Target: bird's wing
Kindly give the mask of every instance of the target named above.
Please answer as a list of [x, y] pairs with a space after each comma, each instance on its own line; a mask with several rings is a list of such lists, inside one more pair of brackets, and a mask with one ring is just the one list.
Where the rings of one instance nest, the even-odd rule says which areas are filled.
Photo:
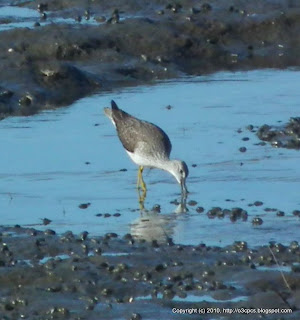
[[134, 152], [140, 142], [147, 144], [151, 153], [152, 149], [160, 148], [161, 150], [165, 150], [167, 156], [169, 156], [171, 151], [172, 146], [170, 141], [166, 133], [162, 129], [155, 125], [146, 121], [142, 121], [132, 116], [125, 112], [120, 109], [112, 111], [113, 118], [116, 124], [117, 132], [120, 139], [125, 149], [130, 152]]

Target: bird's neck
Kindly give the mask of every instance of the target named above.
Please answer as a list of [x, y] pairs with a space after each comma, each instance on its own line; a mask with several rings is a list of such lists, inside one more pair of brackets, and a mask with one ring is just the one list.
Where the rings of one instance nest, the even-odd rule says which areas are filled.
[[168, 172], [173, 175], [173, 160], [167, 159], [157, 159], [156, 166], [158, 168]]
[[176, 176], [176, 160], [171, 160], [167, 158], [156, 158], [155, 161], [155, 163], [152, 163], [151, 166], [169, 172], [175, 178], [178, 183], [180, 183], [180, 182]]

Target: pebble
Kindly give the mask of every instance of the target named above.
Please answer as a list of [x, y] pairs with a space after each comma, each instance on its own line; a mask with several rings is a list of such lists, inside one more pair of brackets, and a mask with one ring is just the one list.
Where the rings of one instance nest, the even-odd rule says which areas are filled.
[[32, 98], [29, 96], [23, 96], [23, 97], [19, 99], [19, 105], [25, 107], [26, 107], [30, 106], [32, 102]]
[[47, 235], [56, 235], [56, 232], [54, 230], [48, 229], [44, 231], [44, 234]]
[[204, 5], [203, 3], [201, 7], [202, 11], [201, 9], [202, 12], [207, 12], [212, 10], [212, 6], [208, 3], [204, 3]]
[[109, 232], [111, 233], [106, 233], [105, 236], [107, 238], [117, 238], [118, 236], [118, 234], [113, 232]]
[[79, 238], [83, 241], [87, 239], [89, 233], [87, 231], [83, 231], [79, 236]]
[[189, 200], [191, 201], [188, 201], [188, 205], [193, 206], [197, 205], [197, 201], [193, 200]]
[[263, 202], [261, 201], [255, 201], [254, 204], [256, 206], [262, 206], [263, 204]]
[[47, 15], [44, 11], [43, 14], [42, 12], [40, 16], [41, 20], [46, 20], [47, 19]]
[[294, 216], [296, 216], [300, 217], [300, 210], [295, 210], [292, 212]]
[[159, 204], [155, 204], [152, 208], [151, 212], [152, 211], [153, 212], [160, 213], [161, 211], [161, 206]]
[[80, 209], [86, 209], [92, 204], [90, 203], [83, 203], [78, 206]]
[[204, 208], [200, 206], [196, 208], [196, 212], [200, 213], [204, 212]]
[[160, 272], [164, 271], [166, 269], [166, 265], [162, 264], [158, 264], [157, 266], [156, 264], [155, 271]]
[[41, 13], [48, 10], [48, 4], [46, 3], [39, 3], [37, 6], [37, 10]]
[[114, 213], [113, 216], [116, 217], [120, 217], [122, 215], [119, 213]]
[[47, 218], [45, 218], [43, 219], [42, 220], [43, 225], [47, 225], [51, 223], [53, 221]]
[[263, 224], [263, 220], [259, 217], [256, 217], [252, 219], [252, 224], [255, 225], [262, 225]]

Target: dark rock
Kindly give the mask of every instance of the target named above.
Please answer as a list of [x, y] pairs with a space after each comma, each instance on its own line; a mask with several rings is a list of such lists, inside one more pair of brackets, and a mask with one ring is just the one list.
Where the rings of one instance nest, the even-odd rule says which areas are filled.
[[86, 209], [92, 204], [90, 203], [83, 203], [78, 206], [80, 209]]
[[255, 225], [262, 225], [263, 224], [263, 220], [259, 217], [256, 217], [252, 219], [252, 224]]
[[262, 140], [270, 142], [273, 147], [280, 147], [292, 149], [300, 149], [300, 117], [294, 117], [296, 118], [291, 118], [287, 124], [283, 126], [273, 126], [265, 125], [261, 126], [257, 132], [258, 137]]
[[196, 212], [200, 213], [204, 212], [204, 208], [202, 207], [197, 207], [196, 210]]

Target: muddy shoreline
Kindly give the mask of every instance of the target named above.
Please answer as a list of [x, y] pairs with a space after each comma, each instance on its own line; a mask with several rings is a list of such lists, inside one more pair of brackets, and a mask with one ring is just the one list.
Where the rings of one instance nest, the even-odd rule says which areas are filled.
[[[109, 91], [122, 87], [153, 83], [157, 80], [204, 74], [224, 70], [247, 70], [259, 68], [286, 68], [300, 65], [299, 48], [300, 6], [296, 0], [281, 0], [274, 2], [226, 0], [200, 2], [192, 0], [172, 1], [133, 1], [125, 4], [118, 0], [111, 1], [51, 0], [41, 3], [20, 1], [17, 7], [33, 9], [39, 13], [39, 17], [30, 21], [30, 27], [0, 31], [0, 118], [19, 115], [31, 115], [43, 110], [65, 106], [89, 94]], [[32, 228], [0, 226], [0, 318], [8, 320], [19, 319], [156, 319], [158, 314], [163, 319], [247, 319], [296, 320], [300, 318], [300, 256], [299, 239], [291, 239], [289, 244], [276, 242], [251, 248], [242, 240], [225, 247], [209, 246], [202, 242], [193, 246], [174, 244], [170, 237], [164, 244], [154, 240], [146, 241], [129, 234], [121, 237], [112, 232], [100, 237], [91, 237], [88, 232], [56, 234], [53, 230], [40, 231]], [[271, 142], [274, 146], [299, 148], [299, 119], [294, 117], [286, 126], [273, 128], [271, 124], [258, 128], [253, 126], [248, 130], [257, 131], [260, 139]], [[216, 207], [207, 213], [209, 218], [247, 219], [247, 212], [224, 211]], [[8, 25], [18, 19], [12, 17], [8, 19], [0, 19], [0, 25]], [[222, 308], [238, 308], [239, 312], [232, 314]], [[252, 220], [258, 226], [263, 220]], [[294, 216], [298, 219], [299, 211], [295, 209]], [[199, 206], [195, 211], [203, 213]], [[277, 216], [285, 214], [278, 210]], [[65, 23], [68, 18], [73, 23]]]
[[[34, 9], [39, 13], [40, 17], [33, 20], [30, 27], [0, 31], [0, 112], [1, 118], [13, 115], [29, 115], [45, 109], [68, 105], [78, 99], [94, 92], [101, 92], [124, 86], [133, 86], [152, 82], [159, 79], [177, 78], [188, 75], [198, 75], [224, 70], [246, 70], [258, 68], [284, 68], [300, 65], [299, 50], [300, 5], [296, 1], [284, 0], [265, 3], [258, 1], [212, 1], [200, 3], [192, 0], [184, 0], [177, 2], [161, 1], [157, 0], [150, 3], [146, 1], [132, 1], [129, 5], [115, 0], [106, 5], [101, 1], [47, 1], [37, 4], [33, 2], [20, 3], [18, 7]], [[13, 22], [14, 18], [0, 20], [0, 26]], [[69, 19], [73, 23], [65, 23]]]
[[[175, 245], [170, 238], [167, 244], [151, 243], [134, 239], [129, 233], [120, 239], [117, 234], [109, 233], [101, 237], [90, 237], [87, 231], [75, 236], [71, 231], [58, 236], [51, 228], [43, 232], [35, 229], [16, 227], [0, 227], [0, 283], [1, 287], [0, 314], [3, 319], [154, 319], [159, 312], [163, 319], [211, 319], [211, 316], [224, 319], [249, 319], [249, 314], [226, 314], [223, 308], [246, 310], [263, 313], [250, 319], [259, 319], [261, 315], [270, 319], [299, 319], [300, 275], [300, 249], [298, 241], [293, 241], [287, 246], [274, 242], [258, 248], [248, 248], [246, 242], [238, 241], [223, 248], [206, 246], [203, 242], [196, 246]], [[184, 314], [181, 310], [202, 310]], [[276, 313], [272, 308], [291, 311]]]

